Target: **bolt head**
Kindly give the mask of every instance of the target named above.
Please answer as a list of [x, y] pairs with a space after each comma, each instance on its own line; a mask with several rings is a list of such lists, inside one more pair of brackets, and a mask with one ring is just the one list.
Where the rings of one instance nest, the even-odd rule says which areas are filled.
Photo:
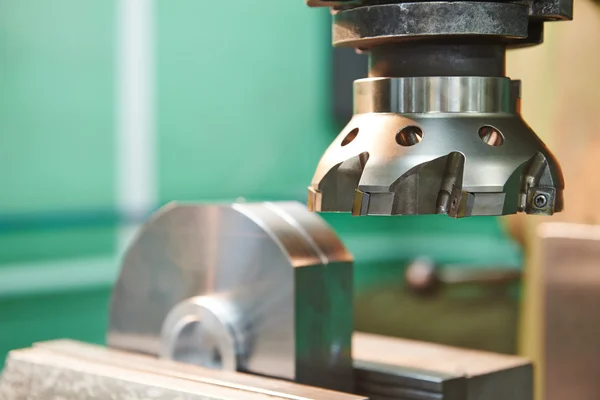
[[534, 205], [538, 208], [545, 208], [548, 203], [548, 198], [546, 195], [542, 194], [539, 194], [534, 197]]

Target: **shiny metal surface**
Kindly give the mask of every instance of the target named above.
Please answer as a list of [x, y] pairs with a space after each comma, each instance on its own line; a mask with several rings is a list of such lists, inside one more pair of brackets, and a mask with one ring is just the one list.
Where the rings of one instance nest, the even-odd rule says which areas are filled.
[[161, 356], [212, 367], [256, 373], [329, 388], [351, 389], [350, 341], [352, 330], [352, 259], [335, 234], [318, 216], [310, 213], [300, 203], [283, 203], [224, 205], [167, 205], [146, 223], [125, 255], [119, 279], [114, 289], [111, 305], [108, 344], [112, 347]]
[[361, 400], [363, 397], [300, 385], [290, 382], [225, 371], [217, 371], [156, 358], [124, 352], [78, 342], [61, 340], [36, 344], [33, 348], [17, 350], [10, 353], [0, 380], [0, 400], [53, 399], [75, 400], [82, 399], [127, 399], [131, 400], [156, 398], [165, 399], [228, 399], [266, 400], [270, 399], [305, 400]]
[[161, 335], [164, 344], [159, 355], [164, 358], [172, 359], [212, 368], [233, 371], [237, 370], [246, 360], [249, 354], [249, 340], [243, 329], [244, 317], [238, 310], [234, 302], [217, 296], [196, 296], [179, 303], [169, 312], [163, 324]]
[[424, 370], [407, 367], [356, 360], [354, 364], [357, 391], [371, 399], [384, 398], [399, 398], [405, 400], [466, 400], [466, 378], [458, 374], [452, 374], [442, 373], [431, 370]]
[[600, 319], [597, 314], [600, 303], [600, 226], [595, 226], [565, 223], [545, 223], [538, 227], [538, 243], [535, 250], [542, 269], [543, 305], [543, 336], [540, 340], [543, 346], [543, 371], [544, 400], [560, 400], [567, 399], [590, 400], [598, 398], [600, 391], [600, 382], [597, 375], [600, 370]]
[[[515, 101], [512, 97], [511, 82], [509, 78], [497, 77], [473, 77], [469, 76], [451, 77], [435, 77], [366, 78], [354, 81], [354, 114], [377, 113], [469, 113], [473, 112], [484, 113], [516, 113]], [[480, 96], [474, 96], [473, 93], [480, 93]]]
[[533, 375], [531, 363], [520, 357], [451, 347], [435, 344], [361, 333], [355, 333], [353, 337], [353, 355], [355, 362], [357, 392], [374, 399], [383, 398], [390, 398], [406, 400], [427, 400], [431, 399], [456, 400], [531, 400], [533, 396]]
[[[351, 212], [356, 215], [446, 214], [455, 217], [482, 215], [500, 215], [521, 212], [550, 215], [563, 209], [562, 192], [564, 185], [558, 161], [517, 113], [432, 113], [413, 114], [375, 113], [357, 114], [326, 151], [318, 165], [309, 190], [309, 209], [316, 211]], [[409, 146], [398, 143], [398, 136], [404, 128], [416, 126], [422, 131], [422, 140]], [[480, 128], [491, 126], [503, 135], [503, 144], [499, 146], [487, 145], [479, 136]], [[354, 139], [343, 146], [345, 137], [354, 130]], [[535, 200], [539, 194], [547, 201], [541, 206]]]

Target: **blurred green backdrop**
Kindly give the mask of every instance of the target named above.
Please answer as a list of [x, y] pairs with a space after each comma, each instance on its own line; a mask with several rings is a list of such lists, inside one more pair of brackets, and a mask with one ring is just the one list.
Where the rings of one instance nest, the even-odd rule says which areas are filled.
[[[0, 359], [10, 349], [53, 338], [66, 337], [101, 343], [104, 337], [108, 294], [118, 269], [119, 228], [151, 210], [139, 210], [134, 216], [119, 211], [118, 115], [119, 16], [124, 0], [55, 0], [49, 3], [30, 0], [0, 0]], [[307, 185], [320, 155], [339, 130], [329, 114], [330, 42], [327, 10], [309, 10], [301, 0], [228, 1], [156, 0], [154, 6], [154, 70], [156, 91], [154, 123], [156, 130], [156, 207], [171, 200], [232, 201], [237, 198], [304, 201]], [[444, 216], [355, 219], [347, 215], [325, 215], [356, 257], [356, 286], [359, 292], [380, 281], [401, 282], [404, 262], [424, 255], [443, 263], [503, 264], [518, 269], [521, 256], [518, 247], [506, 238], [496, 218], [450, 219]]]

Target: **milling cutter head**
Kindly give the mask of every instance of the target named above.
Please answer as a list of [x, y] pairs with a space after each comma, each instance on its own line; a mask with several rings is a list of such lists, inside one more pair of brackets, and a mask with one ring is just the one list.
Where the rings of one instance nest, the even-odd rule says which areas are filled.
[[521, 213], [550, 215], [563, 209], [563, 179], [557, 160], [519, 115], [520, 83], [505, 77], [505, 55], [507, 48], [538, 45], [543, 41], [543, 26], [545, 21], [572, 20], [573, 0], [531, 0], [527, 2], [498, 1], [372, 0], [307, 0], [308, 6], [332, 8], [332, 41], [335, 46], [355, 48], [369, 55], [369, 78], [354, 82], [354, 117], [321, 158], [309, 189], [308, 207], [314, 211], [351, 212], [356, 215], [446, 214], [455, 217]]
[[446, 214], [453, 217], [514, 214], [518, 212], [549, 215], [562, 210], [562, 191], [564, 186], [561, 171], [555, 158], [543, 143], [521, 118], [518, 112], [518, 83], [503, 77], [414, 77], [410, 78], [371, 78], [355, 81], [355, 116], [330, 146], [320, 160], [309, 191], [308, 207], [313, 211], [334, 212], [351, 212], [356, 215]]

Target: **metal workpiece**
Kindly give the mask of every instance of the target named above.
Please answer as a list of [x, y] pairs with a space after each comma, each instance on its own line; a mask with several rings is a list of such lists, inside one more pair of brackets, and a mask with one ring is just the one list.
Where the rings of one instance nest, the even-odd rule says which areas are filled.
[[60, 340], [48, 342], [37, 343], [31, 348], [12, 351], [8, 356], [0, 381], [0, 400], [59, 399], [71, 400], [112, 399], [144, 400], [148, 399], [181, 400], [279, 400], [367, 400], [363, 397], [301, 385], [291, 382], [226, 371], [218, 371], [171, 361], [68, 340]]
[[372, 400], [387, 399], [418, 400], [467, 400], [465, 378], [456, 374], [450, 374], [395, 365], [384, 364], [355, 360], [355, 375], [357, 392], [367, 396]]
[[355, 82], [355, 116], [327, 150], [319, 163], [309, 190], [309, 208], [314, 211], [351, 212], [356, 215], [446, 214], [453, 217], [521, 213], [550, 215], [562, 209], [562, 192], [564, 185], [560, 169], [553, 155], [517, 113], [518, 100], [515, 88], [507, 78], [463, 77], [423, 77], [419, 78], [371, 78]]
[[387, 399], [422, 400], [531, 400], [533, 396], [533, 370], [530, 361], [520, 357], [452, 347], [436, 344], [355, 332], [353, 339], [353, 351], [357, 394], [368, 396], [371, 400]]
[[[43, 395], [70, 398], [71, 382], [84, 381], [87, 386], [77, 386], [74, 398], [82, 392], [107, 388], [116, 393], [129, 389], [131, 398], [143, 397], [144, 389], [165, 398], [176, 398], [177, 389], [183, 389], [191, 400], [197, 394], [209, 399], [236, 398], [239, 390], [249, 398], [321, 399], [324, 393], [318, 389], [295, 385], [290, 381], [359, 395], [329, 392], [329, 400], [358, 400], [366, 396], [373, 400], [495, 400], [499, 399], [530, 400], [531, 367], [524, 359], [353, 332], [352, 258], [334, 233], [319, 216], [311, 213], [301, 204], [292, 202], [220, 205], [170, 204], [155, 214], [143, 227], [127, 251], [111, 302], [108, 342], [111, 349], [68, 342], [38, 344], [36, 349], [12, 353], [0, 387], [17, 388], [24, 394], [22, 382], [44, 382]], [[284, 380], [279, 384], [266, 376]], [[125, 376], [119, 383], [114, 377]]]
[[212, 205], [170, 204], [159, 211], [144, 225], [125, 255], [111, 301], [108, 343], [111, 347], [149, 354], [214, 368], [255, 373], [333, 389], [351, 390], [352, 372], [350, 349], [352, 329], [352, 258], [334, 233], [320, 217], [309, 212], [299, 203], [271, 203]]

